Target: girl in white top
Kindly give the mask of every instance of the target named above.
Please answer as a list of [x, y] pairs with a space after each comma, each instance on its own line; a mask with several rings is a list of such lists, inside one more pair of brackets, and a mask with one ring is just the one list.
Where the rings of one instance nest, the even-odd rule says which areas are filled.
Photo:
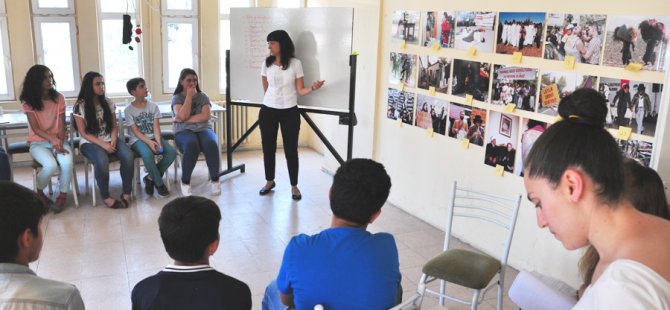
[[[536, 207], [538, 227], [546, 228], [568, 249], [573, 250], [592, 244], [600, 255], [600, 261], [594, 272], [592, 282], [575, 308], [580, 309], [668, 309], [670, 305], [670, 221], [638, 211], [622, 195], [624, 184], [622, 157], [616, 141], [604, 127], [607, 107], [604, 99], [594, 90], [583, 89], [561, 100], [580, 100], [571, 96], [587, 96], [591, 109], [577, 109], [567, 117], [548, 128], [537, 140], [524, 163], [524, 181], [528, 194], [528, 198]], [[594, 115], [594, 111], [602, 111], [602, 115]]]
[[294, 55], [295, 47], [289, 35], [283, 30], [276, 30], [267, 35], [268, 47], [270, 54], [263, 63], [261, 72], [264, 95], [263, 103], [259, 115], [259, 125], [261, 132], [263, 151], [266, 183], [259, 192], [260, 196], [267, 194], [275, 187], [275, 155], [277, 144], [277, 134], [280, 125], [282, 132], [282, 136], [291, 185], [292, 198], [299, 201], [302, 196], [297, 186], [298, 182], [298, 155], [297, 151], [300, 122], [300, 116], [297, 104], [298, 95], [303, 96], [321, 88], [324, 83], [323, 80], [314, 82], [310, 87], [305, 87], [303, 70], [301, 62]]

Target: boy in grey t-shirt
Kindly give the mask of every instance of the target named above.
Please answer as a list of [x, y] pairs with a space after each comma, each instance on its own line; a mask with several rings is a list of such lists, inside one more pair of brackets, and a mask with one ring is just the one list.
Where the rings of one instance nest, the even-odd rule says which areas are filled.
[[[130, 139], [129, 144], [133, 150], [137, 152], [141, 156], [148, 173], [143, 179], [145, 184], [145, 192], [149, 195], [153, 195], [154, 189], [154, 185], [160, 197], [168, 197], [170, 193], [164, 183], [162, 178], [165, 172], [175, 159], [176, 153], [174, 149], [161, 135], [159, 120], [161, 114], [159, 108], [155, 103], [147, 101], [148, 90], [144, 79], [138, 77], [129, 80], [126, 85], [129, 93], [134, 96], [134, 100], [125, 108], [125, 118], [127, 126], [130, 128]], [[156, 158], [157, 155], [162, 156], [156, 164]]]

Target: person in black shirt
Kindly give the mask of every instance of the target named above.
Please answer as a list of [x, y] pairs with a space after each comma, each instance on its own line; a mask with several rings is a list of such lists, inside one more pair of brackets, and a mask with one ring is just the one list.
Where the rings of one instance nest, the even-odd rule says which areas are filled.
[[174, 265], [169, 266], [160, 272], [141, 281], [134, 287], [131, 295], [132, 309], [250, 309], [252, 306], [250, 289], [245, 283], [217, 271], [209, 265], [209, 257], [216, 252], [219, 242], [219, 223], [222, 216], [216, 203], [206, 198], [197, 196], [188, 196], [172, 200], [162, 210], [158, 220], [161, 237], [167, 252], [174, 261]]

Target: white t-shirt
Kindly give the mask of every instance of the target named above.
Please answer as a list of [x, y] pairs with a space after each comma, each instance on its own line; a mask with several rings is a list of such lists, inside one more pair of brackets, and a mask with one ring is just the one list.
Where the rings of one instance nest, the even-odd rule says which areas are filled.
[[266, 106], [277, 109], [287, 109], [297, 106], [297, 100], [296, 79], [300, 78], [304, 76], [302, 65], [299, 59], [295, 58], [292, 58], [287, 69], [282, 71], [282, 67], [273, 64], [269, 67], [266, 67], [265, 62], [261, 65], [261, 75], [266, 77], [268, 82], [268, 87], [263, 100], [263, 104]]
[[670, 309], [670, 283], [650, 268], [638, 262], [625, 259], [621, 259], [615, 261], [608, 266], [598, 280], [587, 288], [582, 297], [573, 309]]

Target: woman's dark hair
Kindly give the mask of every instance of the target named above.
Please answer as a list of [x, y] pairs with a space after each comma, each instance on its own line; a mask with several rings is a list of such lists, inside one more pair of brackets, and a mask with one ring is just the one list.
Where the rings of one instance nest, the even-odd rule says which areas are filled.
[[[290, 37], [286, 31], [282, 30], [275, 30], [268, 34], [266, 39], [268, 42], [273, 41], [278, 42], [280, 46], [280, 61], [282, 65], [282, 70], [286, 70], [288, 68], [291, 58], [295, 58], [295, 47]], [[274, 55], [269, 55], [265, 61], [266, 67], [270, 67], [276, 59]]]
[[[619, 201], [624, 188], [623, 181], [622, 154], [616, 142], [610, 133], [604, 129], [604, 119], [607, 112], [602, 96], [593, 97], [594, 91], [576, 91], [562, 100], [559, 106], [559, 113], [561, 113], [561, 105], [566, 104], [562, 109], [564, 113], [569, 110], [567, 117], [551, 126], [539, 137], [528, 155], [524, 164], [526, 176], [532, 178], [541, 177], [546, 179], [554, 185], [558, 185], [564, 172], [569, 168], [578, 168], [587, 174], [595, 183], [597, 196], [605, 203], [615, 203]], [[587, 106], [593, 107], [594, 111], [588, 110]]]
[[[24, 102], [25, 102], [33, 109], [39, 111], [43, 110], [42, 97], [42, 83], [45, 78], [45, 73], [49, 72], [52, 78], [52, 82], [55, 87], [56, 83], [53, 79], [53, 74], [49, 68], [43, 65], [38, 64], [31, 67], [26, 74], [22, 87], [22, 90], [19, 99]], [[55, 102], [58, 98], [59, 94], [53, 86], [49, 91], [49, 98]]]
[[602, 127], [605, 126], [607, 114], [608, 111], [606, 98], [596, 90], [588, 88], [581, 88], [576, 90], [571, 95], [564, 97], [559, 103], [558, 112], [562, 119], [566, 119], [577, 116], [588, 119], [589, 121]]
[[[173, 95], [176, 95], [182, 93], [184, 89], [181, 83], [188, 75], [193, 75], [197, 77], [195, 78], [199, 78], [195, 70], [190, 68], [184, 68], [180, 73], [179, 79]], [[199, 87], [199, 83], [196, 83], [196, 90], [199, 94], [201, 91]]]
[[[95, 98], [97, 97], [103, 111], [103, 119], [106, 125], [105, 130], [105, 134], [111, 134], [113, 127], [113, 113], [110, 108], [105, 94], [99, 95], [95, 94], [93, 87], [94, 87], [93, 82], [96, 77], [103, 77], [99, 72], [88, 71], [83, 78], [77, 101], [83, 103], [86, 125], [85, 132], [92, 134], [99, 134], [101, 129], [97, 119], [95, 103]], [[80, 113], [79, 109], [82, 107], [79, 103], [75, 108], [75, 113]]]
[[[624, 179], [625, 185], [624, 197], [637, 209], [642, 212], [670, 220], [670, 213], [663, 183], [657, 172], [650, 168], [644, 166], [629, 158], [625, 158], [623, 162]], [[579, 270], [585, 284], [590, 284], [596, 267], [600, 257], [596, 249], [592, 246], [590, 246], [579, 261]]]

